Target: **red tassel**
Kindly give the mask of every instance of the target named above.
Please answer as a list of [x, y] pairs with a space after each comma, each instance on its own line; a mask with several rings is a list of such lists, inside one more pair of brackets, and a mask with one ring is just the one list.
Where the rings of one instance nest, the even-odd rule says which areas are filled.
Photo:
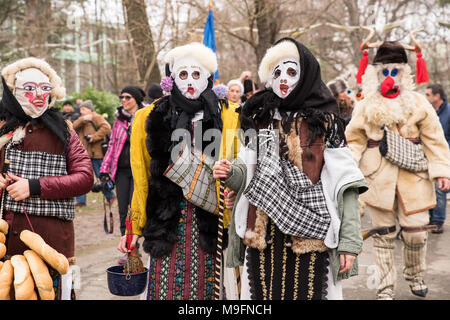
[[419, 52], [415, 55], [417, 56], [416, 67], [416, 83], [419, 84], [429, 81], [426, 64], [422, 54], [423, 53]]
[[363, 55], [360, 61], [358, 72], [356, 76], [357, 83], [360, 84], [361, 84], [362, 78], [362, 74], [363, 76], [368, 65], [368, 52], [364, 50]]

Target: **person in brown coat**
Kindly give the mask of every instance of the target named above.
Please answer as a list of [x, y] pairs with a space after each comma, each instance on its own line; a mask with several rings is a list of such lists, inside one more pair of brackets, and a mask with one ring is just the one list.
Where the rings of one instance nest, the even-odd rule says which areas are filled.
[[[107, 136], [111, 131], [111, 126], [103, 117], [94, 111], [94, 107], [91, 100], [85, 100], [80, 106], [80, 111], [81, 115], [73, 124], [74, 129], [76, 130], [91, 159], [94, 171], [97, 178], [99, 178], [100, 168], [104, 155], [101, 146]], [[115, 196], [112, 190], [102, 190], [103, 193], [110, 205], [114, 200]], [[86, 203], [86, 195], [77, 198], [77, 206], [84, 206]]]
[[[413, 294], [423, 297], [429, 292], [424, 280], [426, 266], [425, 259], [429, 218], [428, 210], [436, 206], [436, 199], [433, 182], [436, 182], [441, 190], [448, 190], [450, 186], [450, 151], [436, 112], [424, 96], [415, 91], [404, 45], [397, 42], [385, 41], [379, 48], [372, 64], [368, 66], [362, 80], [362, 86], [365, 97], [356, 104], [351, 120], [346, 129], [346, 138], [353, 155], [369, 185], [369, 190], [360, 197], [366, 204], [374, 228], [380, 228], [379, 233], [373, 239], [376, 264], [379, 271], [380, 281], [377, 292], [377, 299], [393, 299], [396, 280], [396, 273], [394, 264], [395, 232], [397, 220], [401, 228], [401, 239], [404, 244], [403, 252], [404, 260], [403, 276], [408, 282]], [[385, 128], [417, 145], [421, 145], [426, 159], [427, 169], [412, 170], [399, 162], [395, 163], [382, 156], [382, 140], [384, 133]], [[413, 157], [400, 152], [395, 153], [397, 157], [412, 161]]]

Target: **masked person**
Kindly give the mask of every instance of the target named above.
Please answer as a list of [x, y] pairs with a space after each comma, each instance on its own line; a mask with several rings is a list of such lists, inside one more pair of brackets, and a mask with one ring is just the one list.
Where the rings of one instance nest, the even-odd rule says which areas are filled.
[[343, 79], [337, 78], [327, 83], [327, 86], [330, 90], [337, 102], [340, 117], [344, 119], [346, 126], [351, 118], [352, 113], [355, 100], [354, 99], [354, 95], [352, 90], [348, 87], [347, 83]]
[[[320, 67], [316, 59], [305, 46], [290, 38], [283, 38], [268, 49], [259, 66], [259, 78], [266, 88], [254, 94], [244, 105], [240, 114], [241, 126], [246, 133], [246, 145], [241, 147], [238, 157], [232, 165], [226, 160], [219, 160], [214, 166], [214, 178], [226, 179], [224, 184], [237, 193], [229, 231], [228, 261], [233, 265], [244, 265], [242, 280], [242, 299], [342, 299], [341, 279], [357, 274], [356, 256], [360, 253], [362, 245], [360, 229], [358, 194], [367, 189], [363, 176], [354, 163], [350, 151], [346, 146], [343, 121], [337, 115], [337, 104], [320, 77]], [[241, 242], [247, 246], [244, 260]], [[252, 129], [256, 135], [248, 134]]]
[[[26, 58], [6, 66], [2, 71], [3, 95], [0, 105], [0, 117], [2, 121], [0, 129], [0, 141], [1, 153], [0, 166], [5, 169], [5, 161], [9, 160], [8, 174], [0, 175], [0, 188], [2, 192], [2, 217], [10, 224], [6, 242], [8, 257], [22, 253], [29, 248], [19, 238], [22, 230], [33, 230], [43, 238], [46, 243], [67, 257], [71, 264], [75, 263], [75, 241], [73, 221], [75, 217], [75, 207], [74, 198], [89, 191], [93, 184], [93, 176], [90, 158], [69, 121], [64, 120], [63, 116], [54, 106], [56, 100], [64, 98], [65, 90], [61, 85], [61, 80], [49, 64], [42, 60], [34, 58]], [[59, 275], [52, 272], [55, 288], [63, 288], [56, 291], [56, 299], [70, 295], [71, 287], [66, 285]]]
[[[136, 113], [132, 128], [131, 143], [131, 164], [134, 180], [134, 190], [132, 202], [132, 226], [133, 240], [131, 246], [136, 243], [138, 236], [144, 236], [142, 248], [150, 255], [147, 299], [153, 300], [166, 299], [183, 299], [208, 300], [213, 298], [213, 284], [218, 227], [218, 216], [194, 205], [185, 199], [181, 188], [163, 174], [176, 159], [171, 158], [171, 153], [179, 143], [178, 138], [172, 139], [177, 132], [186, 137], [184, 141], [190, 145], [195, 138], [195, 146], [205, 152], [211, 142], [203, 138], [206, 132], [218, 132], [220, 149], [209, 155], [215, 157], [234, 158], [237, 150], [233, 146], [232, 141], [228, 142], [224, 133], [220, 139], [221, 132], [238, 129], [238, 114], [234, 111], [238, 106], [230, 102], [227, 107], [224, 101], [219, 101], [212, 89], [213, 85], [212, 76], [217, 68], [216, 55], [207, 47], [197, 42], [171, 49], [165, 56], [167, 77], [161, 81], [162, 90], [168, 94]], [[128, 251], [125, 244], [127, 236], [123, 236], [118, 249], [123, 252]], [[228, 227], [229, 215], [226, 211], [224, 217], [224, 227]]]
[[[395, 299], [396, 274], [394, 262], [396, 223], [400, 224], [404, 263], [403, 276], [410, 286], [413, 294], [423, 297], [429, 292], [424, 280], [426, 265], [425, 261], [429, 222], [428, 210], [436, 205], [433, 181], [436, 181], [441, 190], [449, 190], [450, 156], [449, 148], [436, 112], [424, 96], [414, 91], [414, 86], [405, 48], [415, 49], [398, 42], [385, 41], [378, 45], [378, 49], [371, 65], [368, 65], [362, 78], [363, 99], [356, 104], [352, 118], [346, 130], [347, 141], [355, 159], [369, 183], [369, 191], [361, 196], [366, 205], [374, 228], [380, 230], [373, 240], [375, 258], [380, 278], [377, 294], [378, 299]], [[375, 47], [375, 44], [367, 44], [367, 47]], [[389, 141], [396, 141], [393, 145]]]

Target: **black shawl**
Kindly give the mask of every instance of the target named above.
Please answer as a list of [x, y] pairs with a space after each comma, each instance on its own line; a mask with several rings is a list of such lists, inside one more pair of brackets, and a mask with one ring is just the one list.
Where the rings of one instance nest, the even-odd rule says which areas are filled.
[[[277, 107], [282, 117], [282, 124], [284, 132], [289, 132], [291, 124], [295, 115], [300, 116], [306, 120], [311, 131], [309, 142], [315, 141], [316, 137], [324, 134], [326, 130], [323, 123], [329, 119], [331, 114], [338, 115], [338, 109], [336, 101], [322, 80], [320, 70], [320, 65], [309, 49], [302, 44], [291, 38], [281, 38], [275, 45], [283, 41], [292, 41], [296, 46], [298, 50], [300, 58], [300, 75], [299, 82], [290, 94], [283, 100], [275, 94], [271, 88], [263, 90], [253, 95], [250, 99], [246, 101], [240, 112], [241, 126], [243, 130], [265, 127], [273, 121], [273, 112]], [[342, 133], [339, 135], [343, 135], [343, 128], [341, 128]]]

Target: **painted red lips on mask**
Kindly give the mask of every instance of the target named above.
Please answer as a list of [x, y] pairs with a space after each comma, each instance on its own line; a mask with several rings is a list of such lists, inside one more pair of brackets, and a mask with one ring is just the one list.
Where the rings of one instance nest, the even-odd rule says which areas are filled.
[[283, 95], [286, 95], [288, 93], [289, 87], [288, 85], [284, 84], [280, 84], [280, 90]]
[[189, 86], [187, 89], [187, 92], [192, 95], [194, 95], [195, 91], [194, 87]]
[[380, 89], [382, 96], [391, 99], [395, 98], [399, 95], [400, 91], [398, 87], [399, 86], [395, 86], [395, 80], [391, 77], [389, 76], [385, 78], [385, 79], [382, 83]]

